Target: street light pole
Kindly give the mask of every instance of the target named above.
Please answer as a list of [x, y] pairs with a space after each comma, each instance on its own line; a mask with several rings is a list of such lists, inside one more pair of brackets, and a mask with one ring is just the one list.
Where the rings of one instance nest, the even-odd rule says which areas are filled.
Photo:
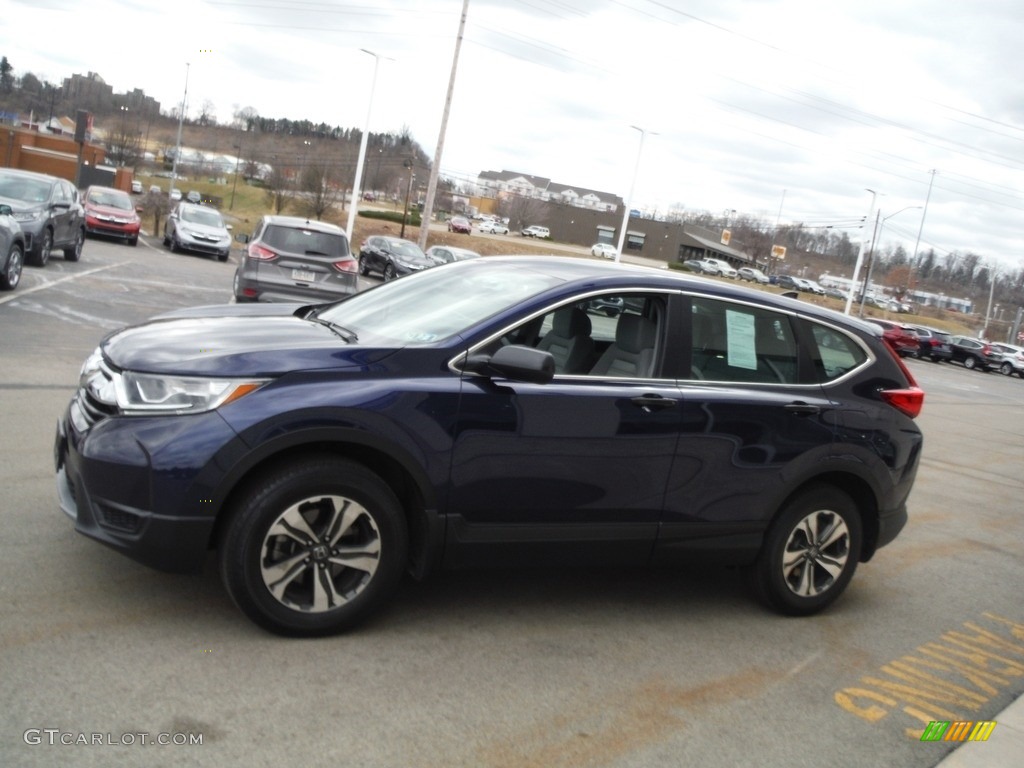
[[173, 192], [175, 188], [176, 174], [181, 151], [181, 146], [183, 122], [187, 99], [187, 94], [190, 63], [186, 63], [186, 74], [184, 91], [179, 116], [179, 121], [177, 133], [176, 148], [174, 159], [172, 163], [172, 171], [169, 189], [169, 199], [173, 199]]
[[868, 271], [865, 283], [865, 290], [862, 292], [859, 312], [859, 316], [863, 318], [867, 289], [870, 285], [875, 261], [874, 254], [876, 242], [881, 242], [881, 237], [885, 222], [889, 219], [907, 210], [916, 209], [921, 209], [923, 206], [908, 206], [879, 220], [878, 218], [880, 211], [876, 214], [876, 236], [873, 236], [868, 259], [869, 264]]
[[346, 229], [346, 233], [349, 240], [351, 242], [361, 189], [362, 178], [370, 128], [370, 122], [378, 70], [381, 58], [380, 54], [361, 48], [362, 52], [370, 54], [375, 60], [373, 77], [371, 83], [370, 95], [364, 128], [361, 139], [353, 184], [351, 205], [349, 211]]
[[[862, 236], [853, 273], [850, 290], [848, 293], [844, 314], [850, 316], [854, 293], [856, 292], [860, 271], [862, 267], [867, 238]], [[877, 194], [874, 190], [867, 189], [871, 194], [871, 202], [868, 213], [864, 219], [865, 224], [870, 219], [870, 215], [873, 211]]]
[[[636, 126], [629, 126], [640, 133], [640, 139], [628, 198], [625, 203], [622, 222], [620, 229], [615, 258], [616, 263], [620, 262], [626, 238], [626, 232], [632, 206], [634, 193], [641, 160], [644, 142], [648, 131], [643, 128]], [[658, 135], [657, 133], [651, 132], [651, 135]]]

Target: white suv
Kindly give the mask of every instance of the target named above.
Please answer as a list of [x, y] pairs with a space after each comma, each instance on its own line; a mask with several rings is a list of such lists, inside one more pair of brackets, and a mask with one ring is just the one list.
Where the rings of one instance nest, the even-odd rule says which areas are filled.
[[524, 237], [545, 238], [550, 238], [550, 230], [546, 227], [533, 225], [525, 228], [521, 233]]
[[[715, 258], [706, 258], [700, 261], [703, 269], [703, 265], [713, 265], [717, 270], [717, 274], [726, 277], [734, 279], [738, 278], [738, 271], [724, 260]], [[705, 273], [716, 274], [713, 270], [705, 269]]]
[[1005, 375], [1009, 375], [1016, 373], [1022, 378], [1024, 378], [1024, 347], [1002, 343], [991, 343], [992, 350], [1002, 356], [1002, 360], [998, 365], [998, 370]]

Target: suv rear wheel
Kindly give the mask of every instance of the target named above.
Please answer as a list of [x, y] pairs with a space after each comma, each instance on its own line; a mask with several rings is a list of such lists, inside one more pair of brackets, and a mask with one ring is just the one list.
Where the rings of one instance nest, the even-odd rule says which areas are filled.
[[282, 635], [305, 636], [326, 635], [344, 630], [383, 605], [398, 584], [407, 562], [408, 532], [401, 505], [384, 481], [361, 465], [326, 455], [292, 461], [260, 476], [229, 508], [230, 519], [221, 541], [221, 575], [228, 591], [237, 606], [260, 626]]
[[757, 560], [747, 573], [757, 596], [771, 608], [788, 615], [801, 616], [813, 614], [827, 607], [843, 592], [853, 575], [859, 559], [862, 543], [862, 524], [856, 507], [850, 497], [832, 486], [816, 485], [806, 489], [790, 501], [769, 529]]

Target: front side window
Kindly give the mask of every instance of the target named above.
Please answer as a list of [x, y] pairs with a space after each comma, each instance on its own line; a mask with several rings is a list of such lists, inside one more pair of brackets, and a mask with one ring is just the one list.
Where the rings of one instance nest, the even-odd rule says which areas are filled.
[[652, 378], [657, 376], [659, 365], [657, 350], [667, 303], [663, 296], [644, 293], [603, 294], [558, 307], [515, 328], [502, 336], [492, 347], [510, 344], [529, 346], [549, 352], [554, 359], [556, 374], [621, 378]]
[[797, 346], [791, 320], [788, 315], [763, 308], [698, 297], [692, 300], [691, 335], [692, 351], [690, 379], [732, 382], [798, 384]]

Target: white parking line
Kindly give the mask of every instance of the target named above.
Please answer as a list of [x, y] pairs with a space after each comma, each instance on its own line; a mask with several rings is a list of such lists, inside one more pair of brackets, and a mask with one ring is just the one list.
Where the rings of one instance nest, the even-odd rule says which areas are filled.
[[121, 264], [112, 264], [105, 266], [96, 268], [64, 277], [53, 281], [48, 281], [36, 286], [17, 292], [11, 294], [0, 299], [0, 304], [4, 304], [23, 297], [32, 293], [56, 286], [62, 283], [74, 280], [116, 267], [123, 265]]

